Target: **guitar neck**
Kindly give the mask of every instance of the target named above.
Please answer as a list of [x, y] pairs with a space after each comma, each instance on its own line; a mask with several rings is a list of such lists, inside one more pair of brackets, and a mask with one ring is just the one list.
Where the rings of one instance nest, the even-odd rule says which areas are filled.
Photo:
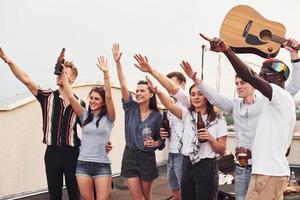
[[[288, 40], [282, 37], [276, 35], [272, 35], [271, 40], [272, 41], [282, 45], [286, 42], [288, 41]], [[294, 49], [300, 50], [300, 44]]]

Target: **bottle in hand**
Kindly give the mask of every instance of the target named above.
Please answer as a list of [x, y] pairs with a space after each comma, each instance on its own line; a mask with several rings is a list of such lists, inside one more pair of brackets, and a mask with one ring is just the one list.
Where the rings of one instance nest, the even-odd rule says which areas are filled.
[[57, 62], [55, 66], [54, 74], [57, 75], [61, 75], [62, 71], [62, 64], [64, 64], [65, 59], [64, 61], [65, 48], [63, 48], [61, 52], [59, 58], [58, 56]]
[[170, 130], [170, 126], [169, 121], [167, 117], [167, 112], [165, 109], [163, 112], [163, 127], [166, 132], [168, 132], [168, 134], [167, 138], [170, 138], [170, 134], [171, 134]]
[[[201, 112], [197, 112], [197, 130], [204, 128], [205, 128], [205, 123], [202, 118]], [[199, 139], [200, 144], [201, 143], [203, 143], [207, 142], [207, 139]]]

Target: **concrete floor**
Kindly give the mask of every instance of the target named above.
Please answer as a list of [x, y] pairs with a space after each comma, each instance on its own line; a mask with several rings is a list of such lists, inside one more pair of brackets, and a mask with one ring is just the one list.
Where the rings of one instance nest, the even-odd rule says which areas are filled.
[[[166, 172], [166, 166], [163, 166], [159, 167], [159, 176], [154, 182], [152, 191], [152, 199], [155, 200], [162, 200], [171, 199], [171, 193], [169, 190], [167, 177]], [[130, 200], [131, 198], [128, 190], [124, 180], [122, 177], [114, 177], [113, 179], [114, 185], [114, 189], [111, 190], [110, 199], [111, 200]], [[29, 197], [23, 198], [20, 199], [22, 200], [49, 200], [48, 193], [43, 193], [45, 194], [41, 194]], [[63, 194], [63, 200], [68, 200], [68, 197], [66, 189], [64, 189]]]

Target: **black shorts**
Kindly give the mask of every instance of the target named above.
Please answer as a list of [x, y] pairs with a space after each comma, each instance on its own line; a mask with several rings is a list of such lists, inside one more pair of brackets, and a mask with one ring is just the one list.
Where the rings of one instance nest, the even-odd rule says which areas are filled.
[[123, 156], [122, 159], [121, 176], [127, 178], [139, 177], [141, 180], [146, 181], [151, 181], [158, 177], [158, 169], [156, 163], [155, 152], [148, 152], [135, 149], [126, 146], [124, 150]]

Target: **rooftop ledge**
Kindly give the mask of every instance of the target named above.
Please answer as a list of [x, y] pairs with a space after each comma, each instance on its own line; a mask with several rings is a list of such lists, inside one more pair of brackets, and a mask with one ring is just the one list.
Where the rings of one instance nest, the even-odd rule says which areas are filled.
[[[31, 102], [36, 100], [36, 99], [29, 91], [28, 93], [20, 94], [21, 95], [16, 95], [12, 97], [1, 100], [0, 101], [0, 112], [3, 111], [9, 111], [17, 108], [27, 104]], [[84, 81], [86, 82], [74, 83], [72, 86], [72, 88], [76, 88], [80, 87], [98, 85], [103, 85], [103, 81]], [[119, 88], [120, 87], [113, 84], [111, 84], [112, 86], [112, 88]], [[56, 87], [52, 89], [56, 89], [59, 87]]]

